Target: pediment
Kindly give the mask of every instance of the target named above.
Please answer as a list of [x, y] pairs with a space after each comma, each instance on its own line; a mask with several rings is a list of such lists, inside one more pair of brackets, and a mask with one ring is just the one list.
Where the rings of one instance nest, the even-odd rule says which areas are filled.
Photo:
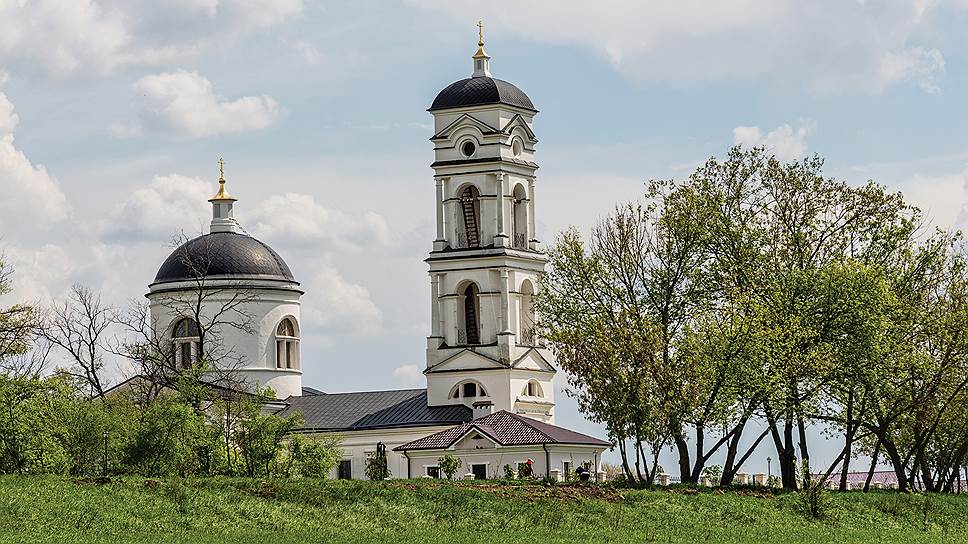
[[495, 359], [470, 349], [464, 349], [460, 351], [437, 364], [427, 370], [428, 373], [467, 370], [494, 369], [504, 369], [508, 366]]
[[517, 114], [509, 120], [500, 131], [510, 135], [515, 128], [521, 128], [525, 133], [531, 143], [535, 143], [538, 141], [535, 134], [531, 128], [520, 114]]
[[531, 348], [512, 363], [512, 368], [526, 370], [532, 370], [550, 372], [556, 372], [555, 368], [544, 356], [539, 349]]
[[499, 445], [490, 435], [475, 425], [470, 427], [466, 433], [454, 442], [450, 449], [459, 450], [490, 449], [494, 448]]
[[454, 121], [442, 129], [431, 138], [432, 141], [439, 140], [448, 140], [454, 132], [460, 129], [468, 126], [477, 128], [482, 134], [487, 135], [497, 133], [498, 129], [466, 113], [460, 116]]

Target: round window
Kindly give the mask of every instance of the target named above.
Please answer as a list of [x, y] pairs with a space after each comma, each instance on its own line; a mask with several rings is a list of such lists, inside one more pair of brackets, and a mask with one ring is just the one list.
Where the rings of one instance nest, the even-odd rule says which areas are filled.
[[514, 139], [512, 143], [512, 152], [515, 157], [520, 156], [523, 150], [523, 145], [520, 139]]
[[474, 154], [476, 150], [476, 144], [472, 141], [469, 140], [464, 142], [461, 146], [461, 150], [462, 154], [466, 157], [470, 157]]

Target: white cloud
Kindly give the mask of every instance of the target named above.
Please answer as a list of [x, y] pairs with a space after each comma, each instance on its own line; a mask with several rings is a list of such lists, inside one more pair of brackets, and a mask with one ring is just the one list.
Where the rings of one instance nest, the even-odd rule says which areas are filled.
[[733, 129], [733, 143], [747, 147], [754, 147], [761, 146], [774, 155], [781, 161], [795, 160], [804, 157], [807, 153], [808, 148], [806, 139], [814, 131], [814, 124], [810, 122], [803, 122], [799, 127], [795, 128], [788, 124], [783, 124], [764, 135], [758, 126], [738, 126]]
[[312, 195], [292, 193], [270, 197], [256, 206], [247, 222], [258, 236], [278, 241], [283, 244], [324, 246], [322, 249], [355, 252], [385, 246], [391, 238], [390, 230], [384, 217], [372, 211], [354, 214], [324, 207], [318, 203]]
[[61, 246], [45, 244], [37, 248], [28, 248], [17, 246], [11, 246], [4, 249], [3, 257], [13, 268], [10, 302], [21, 302], [26, 301], [44, 303], [61, 295], [74, 280], [72, 275], [77, 271], [73, 260]]
[[180, 231], [190, 235], [199, 231], [203, 221], [209, 214], [209, 204], [207, 200], [214, 192], [212, 185], [200, 179], [175, 174], [164, 176], [157, 176], [146, 186], [132, 192], [113, 212], [107, 230], [108, 237], [116, 240], [131, 239], [153, 239], [164, 242]]
[[[892, 84], [910, 82], [932, 92], [937, 89], [936, 79], [945, 65], [941, 51], [912, 43], [947, 2], [925, 2], [921, 0], [896, 0], [884, 2], [846, 2], [839, 0], [800, 2], [792, 0], [725, 0], [714, 2], [691, 0], [672, 2], [629, 0], [556, 3], [552, 10], [544, 0], [519, 0], [511, 11], [496, 3], [484, 5], [468, 0], [407, 0], [412, 5], [446, 15], [466, 25], [469, 35], [475, 18], [482, 16], [497, 37], [503, 32], [513, 32], [533, 40], [565, 45], [576, 45], [596, 51], [629, 77], [648, 83], [730, 79], [783, 81], [824, 91], [880, 92]], [[495, 70], [500, 71], [500, 57], [496, 57]]]
[[965, 229], [968, 225], [968, 199], [968, 168], [959, 172], [935, 175], [916, 174], [902, 184], [900, 188], [908, 201], [921, 208], [932, 225], [946, 230], [958, 228]]
[[944, 72], [945, 61], [939, 49], [925, 49], [918, 47], [914, 47], [895, 52], [889, 52], [882, 58], [880, 68], [880, 87], [886, 87], [896, 82], [912, 80], [917, 82], [920, 87], [927, 92], [934, 93], [940, 91], [935, 80], [935, 75]]
[[392, 374], [397, 383], [400, 387], [413, 388], [417, 388], [426, 385], [423, 374], [417, 365], [409, 364], [397, 367], [393, 370]]
[[306, 330], [324, 334], [336, 333], [369, 334], [379, 331], [382, 325], [382, 313], [372, 300], [368, 290], [347, 280], [335, 269], [324, 264], [310, 279], [305, 286], [306, 294], [302, 303], [303, 326]]
[[0, 2], [0, 62], [17, 71], [63, 76], [111, 73], [126, 66], [149, 65], [185, 58], [211, 46], [219, 46], [248, 32], [278, 24], [303, 11], [302, 0], [176, 0], [161, 2], [154, 0], [23, 0]]
[[180, 71], [144, 76], [134, 86], [140, 98], [140, 124], [129, 126], [114, 126], [115, 135], [128, 136], [144, 130], [171, 130], [188, 136], [199, 137], [263, 129], [271, 125], [283, 115], [283, 110], [271, 96], [247, 96], [231, 100], [215, 94], [211, 82], [196, 72]]
[[65, 196], [56, 180], [51, 177], [43, 165], [34, 165], [24, 153], [15, 146], [14, 131], [19, 121], [15, 108], [4, 93], [0, 93], [0, 196], [0, 232], [5, 233], [23, 228], [29, 230], [46, 230], [51, 224], [66, 218], [70, 210]]

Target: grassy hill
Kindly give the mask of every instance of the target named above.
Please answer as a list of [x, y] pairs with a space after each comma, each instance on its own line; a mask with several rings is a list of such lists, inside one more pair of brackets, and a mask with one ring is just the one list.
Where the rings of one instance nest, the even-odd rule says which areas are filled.
[[217, 478], [186, 481], [125, 478], [102, 483], [41, 476], [13, 477], [0, 477], [0, 543], [60, 542], [217, 543], [251, 542], [294, 543], [418, 542], [422, 544], [480, 542], [593, 542], [840, 543], [872, 543], [968, 542], [968, 496], [915, 495], [884, 492], [831, 494], [827, 518], [815, 521], [804, 516], [797, 493], [764, 494], [753, 490], [632, 490], [574, 486], [500, 485], [496, 483], [404, 481], [374, 483], [352, 481], [269, 481]]

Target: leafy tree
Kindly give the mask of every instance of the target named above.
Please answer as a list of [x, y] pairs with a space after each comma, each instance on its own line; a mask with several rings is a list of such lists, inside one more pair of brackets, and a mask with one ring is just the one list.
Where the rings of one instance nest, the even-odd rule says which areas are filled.
[[453, 479], [454, 476], [461, 467], [462, 463], [461, 459], [450, 454], [446, 454], [438, 459], [438, 466], [447, 479]]
[[240, 452], [246, 475], [253, 476], [259, 474], [267, 476], [272, 475], [272, 464], [284, 446], [283, 440], [301, 421], [300, 416], [294, 415], [284, 418], [271, 414], [262, 413], [261, 404], [257, 398], [250, 398], [240, 404], [242, 410], [237, 428], [233, 435], [234, 440]]
[[57, 409], [60, 400], [67, 393], [65, 385], [55, 380], [47, 380], [36, 377], [7, 376], [0, 373], [0, 473], [28, 474], [33, 473], [63, 473], [69, 462], [57, 439], [61, 423]]
[[[27, 376], [36, 374], [40, 370], [33, 360], [27, 357], [31, 347], [30, 343], [38, 325], [39, 317], [35, 308], [26, 304], [16, 304], [7, 308], [0, 308], [0, 372], [12, 375]], [[9, 294], [12, 290], [11, 281], [13, 270], [0, 255], [0, 296]]]
[[339, 438], [331, 436], [307, 439], [297, 435], [289, 439], [284, 454], [284, 460], [279, 464], [286, 468], [281, 472], [286, 476], [298, 476], [314, 478], [326, 478], [342, 457]]

